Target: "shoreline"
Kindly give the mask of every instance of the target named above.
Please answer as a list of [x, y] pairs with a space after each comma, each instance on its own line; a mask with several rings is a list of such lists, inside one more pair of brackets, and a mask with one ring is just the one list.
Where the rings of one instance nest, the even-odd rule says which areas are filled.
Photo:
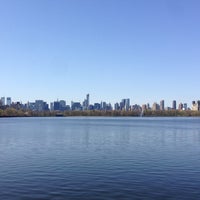
[[157, 111], [148, 110], [144, 111], [141, 116], [141, 111], [115, 111], [117, 110], [109, 111], [90, 110], [82, 111], [40, 111], [20, 110], [19, 110], [11, 108], [10, 109], [0, 110], [0, 118], [19, 117], [200, 117], [200, 111], [185, 110], [181, 110]]

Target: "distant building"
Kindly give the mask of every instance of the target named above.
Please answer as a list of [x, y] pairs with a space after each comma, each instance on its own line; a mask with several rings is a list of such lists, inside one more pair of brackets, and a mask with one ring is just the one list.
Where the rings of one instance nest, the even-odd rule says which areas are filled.
[[165, 109], [168, 111], [172, 109], [171, 107], [166, 107]]
[[119, 105], [120, 106], [120, 110], [124, 110], [125, 105], [123, 101], [121, 101]]
[[86, 98], [83, 102], [83, 110], [88, 110], [89, 108], [89, 104], [90, 106], [89, 102], [90, 104], [89, 99], [89, 93], [88, 95], [87, 93]]
[[125, 110], [126, 99], [122, 99], [120, 103], [120, 110]]
[[172, 105], [172, 109], [175, 110], [176, 110], [176, 100], [173, 100]]
[[55, 101], [54, 102], [50, 104], [50, 109], [53, 111], [63, 111], [67, 110], [66, 103], [66, 101], [64, 100], [57, 101], [59, 100]]
[[181, 102], [178, 107], [179, 110], [183, 110], [183, 104]]
[[106, 109], [104, 110], [112, 110], [112, 106], [109, 102], [109, 104], [106, 104]]
[[100, 110], [101, 108], [101, 104], [99, 103], [94, 103], [94, 110]]
[[198, 100], [199, 101], [194, 102], [196, 101], [192, 101], [192, 108], [190, 108], [194, 111], [199, 111], [200, 109], [200, 101]]
[[70, 107], [70, 105], [66, 105], [66, 109], [68, 112], [71, 108]]
[[114, 110], [120, 110], [120, 107], [119, 103], [115, 103], [114, 108]]
[[43, 102], [44, 104], [43, 100], [36, 100], [35, 103], [35, 110], [39, 111], [43, 111]]
[[86, 97], [86, 104], [87, 102], [86, 106], [89, 107], [90, 103], [89, 98], [89, 94], [87, 94]]
[[130, 108], [130, 99], [126, 99], [125, 105], [125, 109], [127, 112]]
[[7, 105], [10, 106], [11, 106], [12, 102], [11, 101], [11, 97], [7, 97]]
[[94, 110], [94, 106], [93, 105], [89, 105], [88, 108], [88, 110]]
[[148, 105], [144, 104], [142, 106], [142, 111], [143, 111], [147, 110], [147, 106]]
[[62, 100], [60, 100], [60, 105], [59, 110], [62, 111], [66, 110], [66, 101]]
[[162, 110], [163, 112], [164, 108], [164, 100], [161, 100], [160, 103], [160, 110]]
[[55, 101], [53, 105], [54, 111], [59, 111], [60, 109], [60, 102], [59, 101]]
[[50, 110], [53, 111], [54, 109], [54, 103], [52, 101], [50, 104]]
[[1, 97], [0, 102], [2, 106], [5, 106], [5, 97]]
[[101, 102], [101, 110], [106, 110], [106, 102]]
[[35, 110], [38, 111], [45, 111], [49, 110], [48, 104], [42, 100], [36, 100], [35, 103]]
[[131, 108], [132, 111], [137, 111], [141, 112], [142, 110], [141, 106], [136, 104], [134, 105], [132, 105]]
[[183, 106], [183, 110], [188, 110], [187, 103], [184, 103]]
[[27, 109], [30, 110], [35, 110], [35, 103], [31, 102], [28, 102], [27, 105]]
[[126, 110], [127, 112], [130, 108], [130, 99], [122, 99], [122, 101], [120, 103], [120, 109], [122, 110]]
[[77, 110], [75, 111], [80, 110], [78, 111], [82, 110], [82, 107], [80, 102], [73, 102], [72, 100], [71, 104], [71, 108], [73, 111]]
[[154, 104], [153, 102], [152, 109], [154, 111], [160, 110], [160, 107], [158, 103], [157, 105], [156, 101]]
[[44, 106], [43, 107], [45, 111], [49, 111], [49, 103], [48, 105], [45, 101], [44, 103]]
[[12, 103], [11, 107], [12, 105], [12, 108], [18, 109], [22, 109], [23, 108], [23, 104], [19, 102], [14, 102], [16, 103]]

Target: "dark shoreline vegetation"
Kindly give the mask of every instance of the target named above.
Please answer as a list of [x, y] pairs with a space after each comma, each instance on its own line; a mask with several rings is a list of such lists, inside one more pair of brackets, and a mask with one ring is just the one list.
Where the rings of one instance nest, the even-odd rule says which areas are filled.
[[[141, 112], [139, 111], [115, 111], [117, 110], [109, 111], [90, 110], [80, 111], [65, 111], [61, 112], [55, 111], [40, 111], [20, 110], [12, 108], [8, 108], [3, 110], [0, 109], [0, 117], [53, 117], [58, 116], [62, 117], [79, 116], [92, 116], [113, 117], [137, 117], [141, 116]], [[147, 110], [143, 112], [142, 116], [145, 117], [200, 117], [200, 111], [196, 111], [188, 110], [187, 111], [181, 110], [158, 111]]]

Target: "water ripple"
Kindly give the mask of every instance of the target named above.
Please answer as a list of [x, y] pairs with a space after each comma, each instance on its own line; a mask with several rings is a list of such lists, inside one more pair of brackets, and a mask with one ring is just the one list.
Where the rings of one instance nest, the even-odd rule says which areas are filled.
[[200, 161], [199, 157], [200, 153], [200, 118], [150, 118], [146, 119], [124, 118], [63, 118], [59, 120], [55, 118], [22, 118], [20, 119], [0, 119], [0, 199], [6, 200], [49, 199], [55, 200], [74, 199], [176, 199], [200, 199]]

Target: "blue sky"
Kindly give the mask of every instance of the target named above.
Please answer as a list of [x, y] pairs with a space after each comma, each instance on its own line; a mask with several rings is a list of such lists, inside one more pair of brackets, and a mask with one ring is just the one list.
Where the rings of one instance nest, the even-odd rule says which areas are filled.
[[190, 106], [192, 100], [200, 99], [199, 89], [200, 81], [199, 75], [200, 71], [200, 1], [196, 0], [100, 0], [17, 0], [0, 0], [0, 77], [1, 83], [0, 96], [11, 96], [13, 100], [25, 102], [40, 99], [50, 102], [59, 99], [65, 99], [69, 104], [71, 100], [82, 101], [89, 92], [91, 97], [91, 103], [103, 101], [114, 103], [124, 98], [131, 98], [131, 104], [138, 104], [158, 102], [164, 98], [167, 106], [171, 106], [171, 102], [175, 99], [179, 102], [187, 102]]

